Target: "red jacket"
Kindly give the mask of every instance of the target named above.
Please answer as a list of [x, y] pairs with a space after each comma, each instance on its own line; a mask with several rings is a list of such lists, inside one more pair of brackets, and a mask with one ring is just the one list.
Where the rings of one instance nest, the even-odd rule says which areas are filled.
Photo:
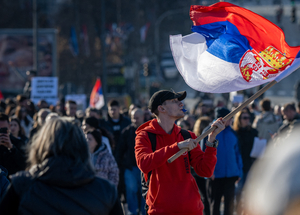
[[[213, 173], [217, 161], [216, 154], [216, 149], [211, 147], [206, 148], [205, 153], [201, 150], [199, 145], [190, 152], [190, 161], [188, 153], [186, 153], [171, 163], [166, 162], [170, 157], [179, 151], [177, 143], [184, 140], [180, 132], [181, 128], [174, 124], [172, 134], [167, 134], [158, 123], [156, 119], [144, 123], [136, 130], [136, 138], [135, 153], [137, 164], [140, 169], [146, 176], [149, 171], [152, 171], [150, 179], [149, 189], [147, 195], [146, 202], [149, 207], [148, 214], [164, 214], [201, 215], [203, 210], [203, 206], [196, 182], [190, 171], [190, 165], [193, 167], [198, 175], [204, 177], [210, 177]], [[152, 151], [151, 143], [147, 132], [156, 134], [157, 141], [156, 146], [156, 152]], [[192, 138], [195, 139], [196, 137], [194, 133], [190, 132]]]

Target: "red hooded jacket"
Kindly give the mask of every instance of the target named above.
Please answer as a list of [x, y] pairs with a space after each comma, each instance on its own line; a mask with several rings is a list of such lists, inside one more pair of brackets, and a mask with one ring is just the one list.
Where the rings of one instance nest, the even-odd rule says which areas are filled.
[[[206, 148], [205, 153], [201, 150], [199, 145], [190, 152], [190, 158], [187, 152], [170, 164], [166, 160], [179, 151], [177, 143], [184, 140], [180, 132], [181, 128], [174, 124], [174, 126], [171, 134], [167, 134], [159, 124], [156, 119], [154, 119], [145, 123], [138, 128], [136, 132], [137, 136], [136, 137], [135, 153], [137, 164], [140, 169], [144, 174], [147, 181], [147, 172], [152, 171], [150, 179], [149, 189], [147, 194], [146, 203], [149, 207], [148, 214], [170, 214], [193, 215], [201, 215], [204, 207], [203, 206], [198, 188], [195, 180], [191, 174], [190, 170], [190, 166], [192, 166], [198, 175], [204, 177], [212, 177], [217, 160], [216, 155], [216, 149], [211, 147]], [[152, 151], [152, 147], [147, 132], [156, 134], [156, 148], [155, 152]], [[195, 134], [190, 132], [192, 138], [195, 139], [197, 138]]]

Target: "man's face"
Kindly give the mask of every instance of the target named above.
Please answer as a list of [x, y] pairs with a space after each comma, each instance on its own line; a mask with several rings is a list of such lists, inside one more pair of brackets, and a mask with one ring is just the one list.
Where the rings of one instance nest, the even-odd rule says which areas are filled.
[[144, 118], [143, 111], [133, 111], [131, 114], [131, 122], [137, 127], [138, 127], [144, 123]]
[[108, 108], [108, 112], [109, 116], [113, 119], [119, 119], [120, 115], [120, 107], [116, 106], [111, 106], [109, 107]]
[[10, 133], [9, 128], [10, 130], [10, 127], [9, 122], [5, 120], [3, 121], [0, 120], [0, 128], [7, 128], [8, 129], [8, 133]]
[[176, 98], [177, 99], [167, 100], [165, 101], [162, 106], [166, 111], [167, 115], [168, 115], [172, 118], [179, 119], [183, 117], [184, 117], [184, 112], [182, 111], [183, 107], [183, 103]]
[[77, 109], [77, 105], [76, 104], [68, 103], [67, 102], [66, 109], [66, 115], [69, 116], [75, 117]]

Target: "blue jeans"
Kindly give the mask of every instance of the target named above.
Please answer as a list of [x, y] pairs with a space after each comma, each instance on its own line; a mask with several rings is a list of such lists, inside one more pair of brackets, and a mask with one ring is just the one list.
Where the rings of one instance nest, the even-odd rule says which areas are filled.
[[133, 167], [132, 170], [126, 169], [125, 170], [124, 176], [125, 182], [126, 191], [126, 195], [128, 206], [129, 214], [132, 215], [137, 215], [139, 211], [144, 215], [145, 213], [145, 201], [141, 193], [141, 173], [138, 167]]

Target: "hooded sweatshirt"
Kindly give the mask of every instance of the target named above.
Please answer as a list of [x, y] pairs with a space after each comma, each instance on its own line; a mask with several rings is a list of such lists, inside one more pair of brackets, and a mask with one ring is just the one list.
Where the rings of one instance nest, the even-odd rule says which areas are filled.
[[[177, 159], [171, 163], [166, 162], [170, 157], [179, 151], [177, 143], [184, 140], [180, 132], [181, 128], [174, 124], [174, 126], [171, 134], [166, 133], [158, 123], [156, 119], [154, 119], [145, 123], [138, 128], [136, 132], [136, 138], [135, 153], [137, 164], [141, 171], [144, 173], [146, 181], [150, 180], [148, 194], [147, 192], [146, 203], [149, 207], [148, 212], [150, 214], [168, 214], [201, 215], [203, 210], [203, 206], [196, 182], [191, 173], [190, 166], [192, 166], [198, 175], [204, 177], [210, 177], [213, 173], [216, 162], [216, 149], [211, 147], [206, 148], [205, 153], [201, 150], [199, 145], [188, 153], [185, 153]], [[155, 152], [152, 151], [152, 147], [147, 132], [156, 134], [156, 148]], [[152, 171], [150, 179], [147, 179], [147, 172]], [[194, 133], [190, 132], [192, 139], [196, 139], [196, 135]]]

